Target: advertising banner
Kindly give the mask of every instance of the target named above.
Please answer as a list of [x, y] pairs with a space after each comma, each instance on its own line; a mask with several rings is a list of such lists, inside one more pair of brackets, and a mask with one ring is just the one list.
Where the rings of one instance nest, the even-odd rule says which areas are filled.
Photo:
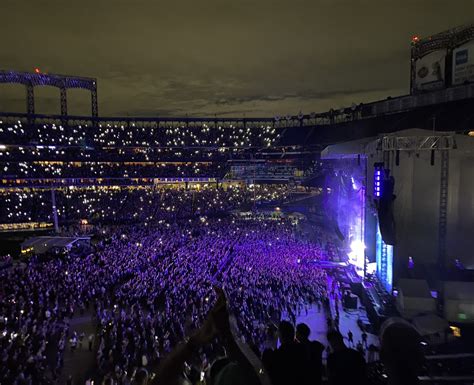
[[415, 70], [415, 89], [419, 91], [427, 91], [445, 88], [445, 72], [446, 50], [440, 50], [427, 54], [416, 61]]
[[474, 41], [471, 41], [453, 50], [452, 81], [452, 85], [458, 85], [462, 84], [466, 82], [474, 82]]

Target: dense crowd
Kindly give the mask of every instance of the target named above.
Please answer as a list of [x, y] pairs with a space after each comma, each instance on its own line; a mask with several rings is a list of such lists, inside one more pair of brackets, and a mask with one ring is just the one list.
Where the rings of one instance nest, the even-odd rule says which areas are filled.
[[[256, 186], [241, 188], [235, 186], [225, 189], [212, 186], [205, 186], [198, 190], [194, 189], [158, 187], [126, 187], [122, 188], [114, 187], [62, 188], [55, 191], [56, 206], [60, 223], [75, 223], [85, 218], [89, 222], [104, 222], [125, 223], [136, 222], [145, 224], [149, 221], [167, 218], [180, 218], [192, 215], [214, 215], [236, 209], [251, 209], [255, 203], [272, 201], [277, 202], [286, 198], [289, 192], [287, 186]], [[0, 190], [0, 216], [3, 222], [13, 223], [22, 222], [53, 222], [51, 190], [45, 189], [24, 189], [13, 191]]]
[[[216, 381], [212, 384], [233, 383], [255, 385], [257, 375], [276, 385], [295, 383], [306, 385], [320, 383], [323, 374], [322, 357], [326, 349], [327, 377], [332, 385], [366, 381], [365, 349], [348, 336], [349, 343], [357, 350], [348, 349], [338, 329], [339, 313], [332, 317], [329, 302], [335, 296], [334, 281], [316, 262], [322, 260], [340, 261], [341, 252], [333, 235], [328, 234], [323, 227], [313, 226], [312, 237], [305, 236], [303, 229], [290, 219], [247, 212], [260, 202], [271, 202], [275, 205], [289, 195], [288, 186], [249, 186], [242, 188], [235, 186], [224, 189], [211, 186], [198, 189], [166, 188], [69, 188], [56, 190], [55, 197], [60, 223], [65, 225], [86, 219], [94, 241], [93, 249], [81, 253], [79, 249], [60, 257], [32, 259], [24, 263], [11, 265], [11, 258], [0, 272], [0, 382], [13, 385], [64, 384], [64, 356], [74, 357], [75, 351], [88, 349], [94, 358], [92, 367], [84, 367], [81, 376], [87, 374], [105, 384], [144, 385], [155, 376], [158, 385], [185, 375], [178, 368], [184, 367], [189, 384], [204, 384], [205, 377], [234, 377], [234, 382]], [[32, 189], [20, 191], [3, 191], [0, 216], [10, 222], [51, 221], [51, 190]], [[309, 341], [308, 325], [300, 324], [295, 328], [299, 316], [314, 307], [324, 308], [330, 331], [327, 336], [330, 349], [315, 341]], [[216, 286], [224, 290], [228, 309], [234, 321], [234, 333], [226, 332], [222, 322], [222, 294], [216, 295]], [[400, 374], [404, 384], [411, 384], [422, 358], [417, 356], [408, 378]], [[88, 318], [94, 332], [86, 334], [73, 320]], [[239, 344], [248, 346], [250, 354], [239, 354]], [[258, 370], [248, 357], [255, 357], [263, 366]], [[63, 235], [74, 235], [78, 228], [73, 226]], [[400, 373], [398, 357], [392, 363]], [[228, 360], [219, 365], [224, 354]]]
[[227, 168], [225, 163], [210, 162], [202, 163], [197, 162], [191, 163], [165, 163], [143, 162], [139, 163], [121, 162], [64, 162], [0, 162], [0, 168], [4, 178], [106, 178], [150, 178], [173, 177], [207, 177], [220, 178], [224, 177]]
[[233, 178], [246, 178], [251, 177], [264, 179], [277, 178], [279, 177], [283, 179], [292, 178], [298, 177], [301, 172], [294, 165], [278, 164], [267, 164], [264, 162], [261, 163], [257, 163], [243, 164], [235, 165], [230, 168], [230, 173]]
[[[51, 146], [26, 143], [21, 145], [8, 145], [0, 144], [0, 160], [6, 162], [10, 161], [21, 162], [43, 161], [84, 162], [184, 162], [225, 162], [230, 159], [235, 160], [265, 159], [265, 154], [260, 154], [253, 148], [237, 148], [213, 146], [206, 148], [182, 147], [173, 148], [163, 147], [91, 147], [86, 145], [78, 146]], [[283, 152], [295, 149], [290, 147], [270, 147], [264, 153], [281, 157]]]
[[[1, 380], [14, 384], [27, 383], [47, 383], [45, 377], [54, 378], [62, 366], [61, 353], [68, 347], [69, 317], [80, 312], [92, 311], [99, 323], [99, 334], [95, 341], [97, 353], [97, 365], [101, 374], [120, 378], [146, 363], [157, 363], [191, 330], [198, 328], [215, 298], [211, 284], [219, 284], [227, 290], [231, 309], [236, 315], [241, 336], [259, 355], [265, 348], [268, 323], [277, 321], [284, 315], [294, 320], [297, 314], [323, 298], [326, 292], [326, 273], [316, 267], [302, 267], [297, 262], [297, 256], [309, 255], [313, 258], [324, 258], [324, 251], [295, 238], [293, 226], [285, 220], [266, 220], [262, 218], [239, 219], [228, 217], [212, 219], [202, 218], [166, 221], [157, 226], [116, 228], [100, 241], [94, 253], [87, 256], [65, 259], [56, 259], [41, 264], [30, 262], [25, 266], [3, 271], [0, 284], [2, 321], [1, 358], [2, 363]], [[195, 365], [204, 365], [212, 360], [218, 352], [209, 348]], [[46, 341], [54, 341], [56, 352], [53, 358], [48, 354]]]
[[200, 122], [189, 125], [174, 126], [150, 124], [149, 126], [130, 124], [116, 124], [100, 123], [94, 126], [84, 127], [78, 124], [68, 125], [45, 124], [32, 126], [25, 126], [19, 121], [14, 124], [0, 121], [0, 143], [7, 144], [18, 144], [35, 143], [40, 145], [61, 146], [97, 146], [108, 147], [121, 146], [130, 147], [134, 146], [149, 147], [207, 147], [211, 146], [222, 147], [269, 147], [276, 144], [280, 134], [272, 125], [263, 125], [250, 128], [241, 125], [225, 124], [218, 124], [210, 126]]

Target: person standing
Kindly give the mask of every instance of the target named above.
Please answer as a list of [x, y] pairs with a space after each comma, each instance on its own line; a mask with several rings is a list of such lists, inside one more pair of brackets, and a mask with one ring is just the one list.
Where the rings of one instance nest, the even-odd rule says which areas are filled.
[[78, 346], [79, 344], [79, 350], [82, 350], [82, 346], [85, 335], [84, 331], [83, 333], [82, 331], [79, 335], [79, 341]]
[[349, 329], [348, 334], [348, 341], [351, 347], [354, 345], [353, 336], [353, 334]]
[[362, 342], [364, 345], [366, 349], [368, 346], [368, 335], [364, 329], [363, 332], [361, 336], [362, 336]]
[[306, 383], [318, 385], [322, 383], [322, 372], [323, 374], [322, 355], [325, 348], [323, 344], [318, 341], [310, 341], [309, 338], [311, 331], [308, 325], [304, 323], [299, 323], [296, 328], [296, 340], [305, 348], [307, 356], [309, 367], [307, 371], [308, 377]]
[[295, 330], [292, 324], [287, 321], [281, 321], [278, 327], [278, 331], [280, 342], [280, 347], [274, 351], [266, 350], [263, 355], [263, 364], [267, 369], [271, 380], [274, 385], [301, 384], [305, 385], [308, 377], [309, 361], [306, 353], [306, 349], [300, 344], [295, 341]]
[[356, 350], [346, 347], [341, 333], [336, 330], [332, 330], [327, 333], [327, 338], [332, 350], [327, 359], [327, 367], [328, 381], [330, 385], [338, 385], [357, 384], [363, 385], [367, 383], [366, 365], [364, 357]]
[[368, 347], [368, 362], [371, 362], [376, 361], [377, 357], [376, 356], [378, 353], [378, 349], [374, 344], [370, 344]]
[[420, 383], [418, 377], [425, 362], [425, 358], [421, 343], [422, 338], [414, 327], [406, 321], [397, 317], [386, 320], [381, 328], [380, 337], [381, 344], [380, 351], [380, 358], [384, 365], [387, 372], [389, 385], [417, 385]]
[[71, 352], [74, 352], [77, 346], [77, 336], [75, 331], [72, 337], [71, 337], [69, 341], [70, 343], [70, 348]]
[[90, 334], [88, 338], [88, 349], [91, 353], [92, 350], [94, 338], [94, 334]]

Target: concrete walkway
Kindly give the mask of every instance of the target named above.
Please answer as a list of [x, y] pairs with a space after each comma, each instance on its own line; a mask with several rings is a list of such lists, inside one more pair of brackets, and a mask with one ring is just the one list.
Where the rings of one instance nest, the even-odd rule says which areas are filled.
[[[359, 309], [351, 311], [346, 311], [343, 309], [340, 301], [338, 301], [339, 313], [340, 317], [339, 324], [339, 329], [345, 340], [346, 346], [354, 348], [358, 341], [362, 341], [362, 332], [357, 323], [358, 317], [366, 318], [366, 314], [363, 309]], [[296, 319], [296, 323], [305, 323], [311, 328], [310, 340], [317, 340], [327, 347], [328, 344], [326, 336], [328, 329], [326, 320], [327, 316], [323, 306], [319, 312], [317, 305], [313, 305], [308, 311], [308, 314], [304, 310]], [[373, 344], [378, 347], [379, 345], [379, 341], [378, 336], [368, 333], [367, 334], [367, 345]], [[348, 336], [350, 330], [353, 334], [354, 345], [349, 343]], [[331, 307], [334, 314], [335, 304], [334, 299], [331, 299]], [[368, 355], [366, 351], [365, 359], [368, 360]], [[323, 354], [324, 359], [327, 354]]]
[[327, 346], [327, 338], [326, 340], [327, 327], [326, 316], [323, 306], [319, 312], [317, 305], [313, 305], [308, 311], [308, 315], [305, 311], [296, 318], [297, 323], [304, 323], [308, 325], [311, 329], [310, 340], [316, 340]]
[[[96, 334], [97, 324], [92, 318], [92, 312], [87, 312], [83, 315], [78, 315], [73, 317], [70, 321], [70, 328], [64, 356], [64, 365], [60, 375], [58, 384], [62, 385], [65, 384], [69, 376], [72, 375], [74, 384], [84, 384], [88, 377], [93, 373], [96, 366], [96, 357], [97, 347], [94, 340], [92, 351], [88, 351], [88, 339], [89, 335]], [[71, 351], [69, 341], [69, 340], [75, 331], [78, 336], [83, 332], [85, 336], [82, 343], [82, 347], [78, 346], [75, 351]]]

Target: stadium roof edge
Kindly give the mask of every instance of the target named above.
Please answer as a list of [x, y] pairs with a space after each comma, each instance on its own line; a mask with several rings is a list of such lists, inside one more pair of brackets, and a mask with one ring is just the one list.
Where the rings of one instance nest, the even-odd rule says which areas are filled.
[[[175, 122], [179, 121], [184, 122], [198, 122], [202, 121], [221, 122], [248, 122], [253, 121], [270, 122], [275, 121], [275, 118], [266, 117], [262, 118], [252, 118], [212, 117], [151, 117], [129, 116], [124, 117], [117, 116], [113, 117], [107, 116], [94, 117], [87, 115], [69, 115], [65, 116], [54, 114], [55, 115], [47, 114], [35, 114], [34, 118], [44, 118], [59, 119], [76, 120], [121, 121], [152, 121]], [[26, 113], [10, 112], [0, 112], [0, 116], [8, 116], [29, 117], [30, 115]]]
[[[260, 122], [264, 123], [293, 122], [305, 122], [310, 123], [317, 119], [329, 119], [353, 113], [361, 109], [370, 110], [369, 116], [364, 118], [380, 115], [402, 112], [406, 110], [422, 107], [434, 104], [447, 103], [461, 100], [474, 98], [474, 83], [468, 83], [466, 84], [452, 86], [445, 89], [428, 92], [415, 95], [407, 94], [364, 103], [354, 104], [353, 106], [316, 113], [293, 115], [266, 117], [219, 117], [215, 115], [212, 117], [192, 117], [188, 116], [180, 117], [156, 117], [150, 116], [146, 117], [134, 116], [100, 116], [82, 115], [32, 114], [16, 112], [0, 112], [0, 117], [36, 118], [41, 119], [72, 120], [81, 120], [119, 122], [133, 122], [137, 121], [146, 122], [220, 122]], [[318, 125], [315, 121], [312, 125]]]
[[467, 30], [474, 28], [474, 23], [468, 23], [460, 25], [459, 25], [440, 32], [434, 33], [424, 37], [421, 37], [419, 41], [418, 40], [418, 44], [430, 41], [434, 38], [437, 38], [451, 35]]

